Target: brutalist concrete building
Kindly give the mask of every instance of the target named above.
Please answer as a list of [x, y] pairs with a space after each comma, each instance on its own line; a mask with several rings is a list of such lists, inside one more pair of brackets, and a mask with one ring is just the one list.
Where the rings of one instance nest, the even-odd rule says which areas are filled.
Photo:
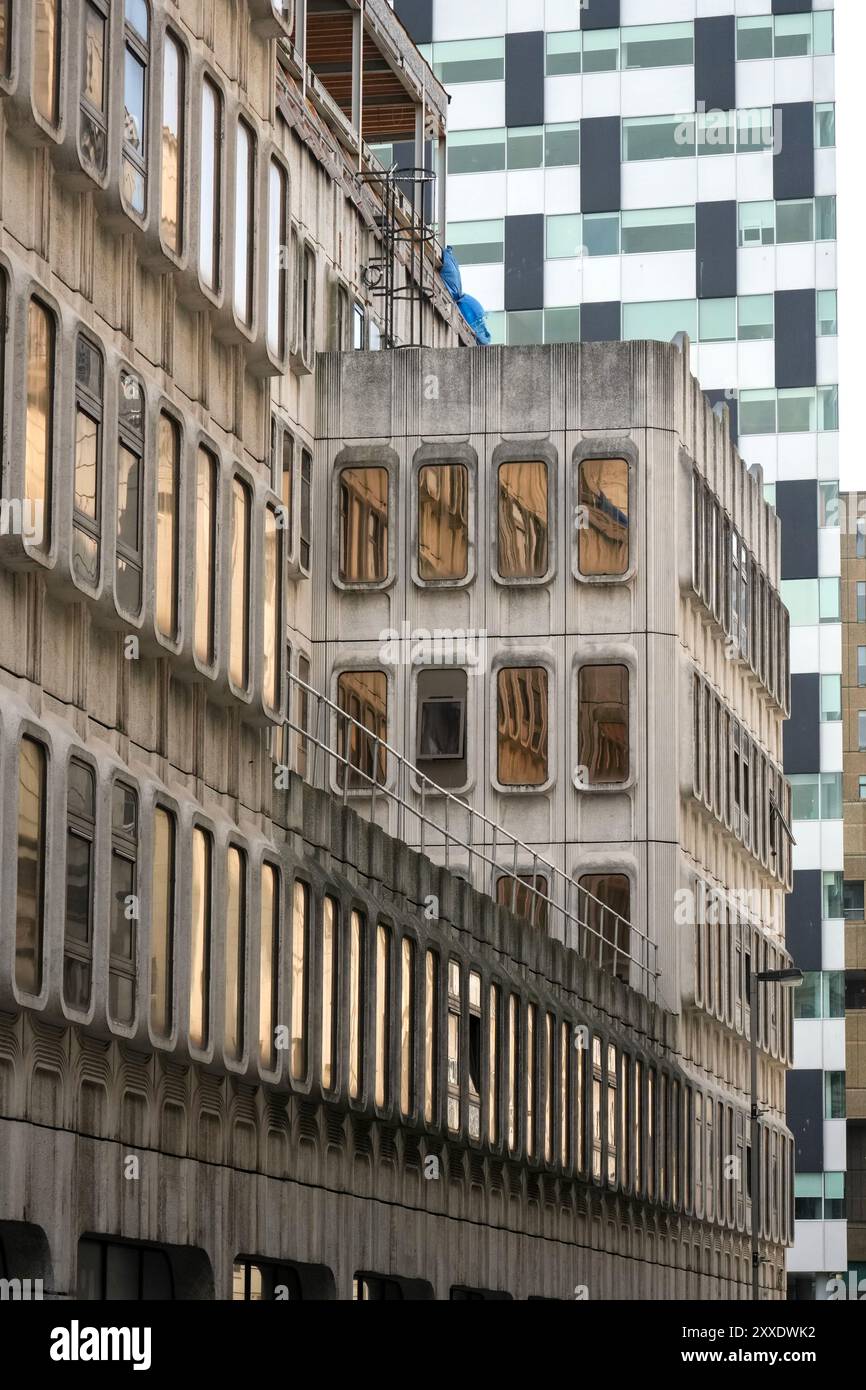
[[727, 401], [733, 435], [747, 464], [762, 466], [766, 495], [783, 523], [780, 591], [791, 614], [792, 716], [785, 734], [784, 767], [794, 786], [795, 873], [786, 936], [796, 965], [820, 985], [819, 1014], [801, 990], [788, 1116], [798, 1147], [798, 1229], [788, 1262], [791, 1297], [826, 1298], [828, 1280], [862, 1258], [846, 1248], [845, 1125], [826, 1101], [845, 1066], [845, 1022], [836, 984], [844, 953], [842, 642], [840, 607], [836, 173], [836, 5], [831, 0], [476, 0], [393, 0], [394, 6], [449, 91], [447, 238], [462, 262], [464, 286], [484, 303], [494, 341], [512, 345], [689, 336], [692, 369], [712, 402]]
[[749, 1296], [752, 1215], [759, 1209], [762, 1296], [784, 1296], [784, 1250], [792, 1235], [793, 1156], [783, 1105], [792, 1025], [786, 993], [768, 985], [760, 1007], [760, 1194], [751, 1185], [747, 1054], [752, 974], [785, 964], [780, 898], [790, 881], [789, 809], [778, 744], [789, 684], [776, 517], [689, 373], [683, 345], [567, 345], [519, 351], [477, 349], [436, 272], [433, 189], [421, 181], [396, 192], [368, 152], [369, 141], [442, 142], [446, 98], [387, 4], [58, 3], [13, 7], [3, 31], [0, 262], [5, 303], [0, 648], [0, 1279], [42, 1281], [46, 1296], [100, 1298], [644, 1298]]

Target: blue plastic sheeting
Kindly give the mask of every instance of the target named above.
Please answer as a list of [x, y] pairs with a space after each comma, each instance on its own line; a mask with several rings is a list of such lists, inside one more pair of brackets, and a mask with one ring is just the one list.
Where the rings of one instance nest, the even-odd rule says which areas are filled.
[[444, 249], [441, 275], [445, 284], [455, 301], [460, 299], [463, 293], [461, 271], [452, 248], [449, 246]]
[[441, 273], [443, 281], [473, 332], [479, 345], [487, 346], [491, 344], [492, 338], [485, 321], [487, 313], [477, 299], [463, 293], [460, 267], [452, 248], [449, 246], [444, 249]]
[[485, 346], [490, 344], [492, 340], [490, 332], [485, 322], [486, 312], [478, 300], [469, 295], [463, 295], [456, 301], [457, 305], [470, 327], [473, 331], [479, 344]]

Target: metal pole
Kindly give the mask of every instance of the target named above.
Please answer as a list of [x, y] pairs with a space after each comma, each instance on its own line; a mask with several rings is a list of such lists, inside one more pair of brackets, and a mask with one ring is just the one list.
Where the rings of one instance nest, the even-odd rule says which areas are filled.
[[749, 987], [750, 1014], [751, 1135], [751, 1244], [752, 1266], [752, 1301], [760, 1301], [759, 1275], [760, 1271], [759, 1236], [761, 1219], [758, 1084], [759, 997], [760, 993], [754, 970], [750, 970]]

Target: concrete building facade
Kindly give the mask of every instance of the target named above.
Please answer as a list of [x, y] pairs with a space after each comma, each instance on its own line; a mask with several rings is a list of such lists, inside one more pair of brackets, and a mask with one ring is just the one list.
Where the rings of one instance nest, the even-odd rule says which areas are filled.
[[[364, 136], [424, 146], [444, 135], [445, 95], [383, 0], [346, 5], [53, 0], [5, 10], [0, 126], [0, 259], [5, 305], [0, 640], [0, 1278], [42, 1278], [47, 1295], [95, 1298], [747, 1297], [752, 1213], [747, 1095], [751, 965], [784, 966], [780, 897], [791, 881], [779, 740], [789, 683], [776, 517], [689, 373], [686, 349], [655, 344], [479, 351], [445, 290], [407, 198], [391, 208], [404, 230], [391, 267], [414, 292], [382, 315], [383, 183]], [[784, 1250], [792, 1237], [793, 1145], [782, 1107], [792, 1028], [787, 994], [768, 986], [760, 1044], [762, 1296], [784, 1296]], [[462, 616], [466, 776], [435, 792], [424, 778], [450, 757], [461, 698], [438, 660], [425, 662], [421, 727], [399, 642], [418, 614], [439, 628]], [[397, 627], [397, 669], [368, 650], [382, 628]], [[464, 642], [485, 624], [493, 635], [473, 667]]]
[[[792, 1297], [824, 1297], [828, 1279], [845, 1270], [844, 1125], [825, 1111], [825, 1090], [844, 1067], [845, 1021], [832, 986], [843, 960], [842, 746], [838, 422], [834, 0], [476, 0], [394, 0], [395, 7], [450, 92], [447, 237], [461, 262], [465, 288], [485, 305], [495, 342], [520, 344], [691, 337], [691, 366], [712, 404], [726, 402], [742, 458], [763, 468], [765, 491], [782, 521], [781, 594], [791, 614], [792, 715], [784, 734], [785, 767], [794, 784], [795, 881], [788, 912], [788, 942], [796, 962], [809, 976], [824, 975], [822, 1016], [796, 1019], [795, 1070], [789, 1081], [789, 1119], [797, 1140], [803, 1217], [789, 1262]], [[816, 1202], [815, 1174], [827, 1174]]]

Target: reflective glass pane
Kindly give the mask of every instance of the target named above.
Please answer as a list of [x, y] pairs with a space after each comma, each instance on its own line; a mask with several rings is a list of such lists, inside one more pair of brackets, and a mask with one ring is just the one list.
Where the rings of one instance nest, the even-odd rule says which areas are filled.
[[[58, 120], [59, 88], [59, 49], [61, 18], [59, 0], [35, 0], [33, 7], [34, 41], [33, 64], [33, 100], [35, 109], [49, 125], [55, 126]], [[22, 8], [26, 17], [30, 6], [25, 4]]]
[[637, 211], [624, 211], [621, 216], [622, 236], [622, 251], [626, 254], [695, 249], [695, 207], [648, 209]]
[[623, 340], [652, 340], [670, 342], [681, 332], [686, 332], [692, 341], [697, 338], [697, 303], [694, 299], [656, 303], [636, 303], [623, 305]]
[[626, 460], [588, 458], [580, 462], [578, 533], [579, 567], [582, 574], [590, 576], [621, 575], [627, 571], [629, 562], [629, 470]]
[[124, 86], [125, 113], [123, 135], [125, 144], [140, 157], [144, 157], [146, 142], [145, 111], [145, 67], [138, 57], [127, 47], [125, 51]]
[[15, 979], [18, 989], [34, 995], [40, 994], [42, 980], [45, 847], [45, 801], [47, 758], [43, 744], [24, 736], [19, 747], [18, 786], [16, 931], [15, 966]]
[[277, 161], [272, 158], [269, 168], [268, 201], [268, 303], [267, 336], [268, 348], [275, 357], [281, 358], [285, 355], [286, 341], [286, 282], [288, 262], [287, 233], [287, 188], [285, 171]]
[[694, 28], [691, 22], [626, 27], [621, 30], [622, 50], [622, 68], [635, 69], [682, 65], [693, 63], [694, 51]]
[[204, 448], [200, 446], [197, 453], [196, 476], [196, 542], [195, 565], [195, 654], [203, 665], [210, 666], [214, 656], [214, 548], [216, 519], [217, 471], [216, 459]]
[[246, 900], [246, 855], [236, 846], [230, 845], [227, 852], [225, 975], [225, 1033], [224, 1044], [227, 1055], [238, 1061], [243, 1054], [244, 1036]]
[[32, 298], [28, 306], [27, 391], [25, 441], [25, 499], [27, 514], [21, 521], [32, 531], [33, 543], [47, 548], [50, 541], [51, 478], [52, 468], [55, 323], [46, 307]]
[[548, 673], [544, 667], [522, 668], [505, 667], [498, 672], [497, 693], [498, 749], [497, 776], [501, 785], [534, 786], [543, 784], [548, 779], [548, 732], [549, 728]]
[[117, 537], [118, 543], [134, 554], [138, 554], [139, 542], [140, 471], [141, 467], [140, 459], [121, 443], [118, 450], [118, 516]]
[[507, 166], [509, 170], [542, 168], [544, 153], [544, 132], [542, 127], [516, 127], [507, 131]]
[[272, 710], [278, 709], [280, 692], [280, 656], [282, 649], [281, 558], [281, 549], [276, 514], [272, 507], [265, 510], [264, 543], [264, 639], [263, 662], [263, 688], [264, 698]]
[[381, 924], [377, 928], [376, 962], [375, 1070], [375, 1104], [380, 1107], [386, 1106], [390, 1098], [391, 968], [391, 934], [389, 928]]
[[252, 239], [255, 220], [255, 139], [245, 121], [239, 120], [236, 132], [235, 190], [235, 210], [234, 301], [235, 313], [244, 324], [251, 325], [253, 314], [253, 268]]
[[275, 1038], [275, 1029], [278, 988], [278, 939], [279, 925], [278, 918], [279, 904], [277, 870], [273, 865], [265, 863], [262, 867], [261, 882], [260, 929], [259, 1024], [259, 1057], [262, 1068], [273, 1071], [276, 1059]]
[[297, 1080], [302, 1080], [306, 1077], [307, 1065], [307, 993], [306, 980], [309, 926], [310, 889], [306, 883], [296, 880], [294, 884], [292, 923], [291, 1076]]
[[776, 239], [778, 244], [812, 241], [814, 237], [814, 205], [811, 199], [794, 202], [777, 202], [776, 207]]
[[381, 671], [353, 671], [341, 673], [338, 682], [338, 704], [350, 719], [340, 721], [339, 740], [339, 756], [348, 760], [348, 766], [339, 765], [339, 777], [347, 776], [349, 785], [356, 787], [369, 787], [374, 779], [380, 784], [384, 782], [386, 770], [387, 712], [387, 676]]
[[178, 255], [181, 249], [181, 211], [183, 187], [182, 138], [182, 87], [183, 59], [179, 45], [170, 32], [165, 35], [163, 78], [161, 204], [161, 232], [164, 244]]
[[504, 255], [504, 220], [499, 220], [451, 223], [448, 228], [448, 241], [454, 251], [461, 266], [502, 263]]
[[555, 343], [576, 342], [580, 341], [580, 329], [581, 313], [579, 305], [572, 308], [564, 307], [544, 310], [544, 343]]
[[505, 578], [543, 578], [547, 573], [549, 562], [549, 513], [547, 465], [542, 461], [504, 462], [498, 470], [498, 573]]
[[774, 295], [753, 295], [740, 297], [738, 304], [738, 328], [740, 341], [773, 339], [775, 323]]
[[176, 422], [166, 415], [161, 413], [158, 431], [157, 492], [156, 615], [157, 629], [172, 641], [177, 637], [177, 503], [180, 436]]
[[591, 256], [603, 256], [620, 254], [620, 213], [583, 215], [582, 238], [586, 255]]
[[199, 271], [202, 283], [216, 293], [220, 284], [221, 182], [222, 105], [220, 95], [213, 83], [205, 79], [202, 89], [200, 184]]
[[436, 43], [433, 48], [433, 67], [436, 75], [445, 86], [463, 83], [501, 80], [505, 74], [505, 38], [482, 38], [441, 43]]
[[581, 72], [581, 30], [551, 32], [546, 35], [546, 75], [551, 76], [567, 74], [577, 74]]
[[737, 301], [733, 299], [710, 299], [699, 301], [699, 335], [702, 342], [721, 342], [734, 341], [736, 337], [736, 325]]
[[322, 1064], [321, 1081], [324, 1088], [330, 1090], [335, 1087], [335, 1012], [337, 996], [338, 968], [338, 909], [335, 899], [327, 895], [323, 901], [322, 992]]
[[229, 671], [236, 688], [245, 689], [248, 683], [249, 665], [249, 561], [250, 495], [244, 484], [236, 476], [232, 483], [232, 527], [230, 563], [231, 589]]
[[503, 128], [488, 130], [453, 131], [448, 138], [448, 174], [468, 174], [504, 170], [506, 166], [506, 133]]
[[158, 805], [154, 810], [153, 837], [151, 944], [151, 1027], [157, 1036], [168, 1037], [171, 1031], [172, 1017], [175, 819], [171, 813]]
[[212, 841], [209, 833], [197, 826], [193, 828], [192, 845], [191, 944], [190, 1017], [190, 1043], [201, 1050], [207, 1047], [209, 1031], [209, 989], [211, 910], [211, 871]]
[[546, 259], [578, 258], [582, 251], [582, 218], [579, 214], [549, 216], [545, 219], [546, 233]]
[[581, 779], [589, 785], [621, 783], [628, 779], [630, 767], [629, 673], [625, 666], [582, 666], [579, 676], [579, 709], [578, 724]]
[[468, 515], [469, 499], [469, 471], [463, 464], [434, 464], [420, 467], [418, 477], [418, 569], [420, 579], [429, 582], [464, 579], [468, 573], [469, 525]]
[[106, 18], [94, 5], [86, 4], [84, 19], [84, 67], [82, 93], [85, 99], [99, 112], [104, 112], [105, 106]]
[[545, 127], [544, 160], [546, 167], [566, 167], [580, 165], [580, 124], [577, 122], [552, 124]]
[[340, 517], [340, 577], [345, 582], [376, 583], [387, 579], [389, 523], [388, 519], [389, 481], [387, 468], [345, 468], [339, 473]]
[[125, 20], [138, 34], [144, 40], [148, 40], [149, 30], [149, 17], [147, 0], [125, 0]]

